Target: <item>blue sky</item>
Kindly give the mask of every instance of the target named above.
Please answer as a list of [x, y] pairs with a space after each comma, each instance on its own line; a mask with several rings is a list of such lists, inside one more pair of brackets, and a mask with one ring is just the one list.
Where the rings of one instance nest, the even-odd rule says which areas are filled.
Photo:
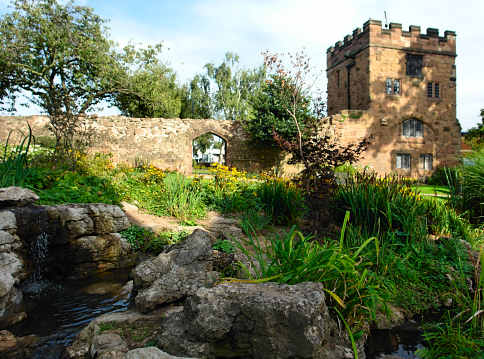
[[[262, 59], [261, 52], [267, 50], [274, 52], [293, 52], [302, 48], [311, 56], [314, 67], [321, 71], [320, 84], [325, 88], [325, 63], [326, 49], [364, 23], [369, 18], [384, 20], [386, 10], [389, 22], [399, 22], [406, 31], [409, 25], [419, 25], [424, 33], [427, 27], [437, 27], [442, 35], [445, 30], [457, 31], [457, 116], [465, 130], [480, 122], [479, 110], [484, 107], [484, 92], [482, 88], [484, 79], [484, 30], [481, 24], [484, 13], [484, 0], [443, 0], [367, 1], [345, 0], [332, 1], [314, 0], [158, 0], [133, 1], [129, 0], [83, 0], [76, 3], [93, 7], [98, 14], [109, 21], [111, 37], [122, 45], [131, 42], [147, 44], [164, 43], [163, 57], [177, 72], [180, 83], [186, 81], [202, 70], [207, 62], [220, 63], [228, 50], [239, 54], [242, 67], [251, 67], [261, 64]], [[4, 12], [8, 0], [0, 0], [0, 11]], [[106, 109], [106, 113], [115, 113], [115, 109]]]

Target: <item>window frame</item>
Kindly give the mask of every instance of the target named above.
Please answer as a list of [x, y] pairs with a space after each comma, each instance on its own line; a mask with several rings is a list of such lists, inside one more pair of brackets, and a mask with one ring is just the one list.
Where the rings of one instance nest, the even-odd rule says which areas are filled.
[[424, 128], [425, 127], [423, 121], [413, 118], [409, 118], [411, 119], [404, 120], [402, 123], [402, 136], [408, 138], [423, 138], [425, 133]]
[[[409, 153], [405, 153], [404, 152], [400, 153], [397, 153], [395, 159], [395, 167], [396, 169], [407, 170], [411, 170], [411, 163], [412, 161], [411, 156]], [[408, 164], [408, 168], [404, 166]]]
[[406, 58], [406, 74], [407, 76], [418, 77], [422, 77], [423, 59], [423, 55], [413, 54], [411, 54], [407, 53]]
[[433, 170], [433, 155], [429, 153], [425, 153], [420, 155], [421, 169], [425, 171], [429, 171]]
[[401, 93], [401, 80], [399, 79], [390, 78], [386, 78], [385, 83], [385, 94], [388, 95], [400, 95]]

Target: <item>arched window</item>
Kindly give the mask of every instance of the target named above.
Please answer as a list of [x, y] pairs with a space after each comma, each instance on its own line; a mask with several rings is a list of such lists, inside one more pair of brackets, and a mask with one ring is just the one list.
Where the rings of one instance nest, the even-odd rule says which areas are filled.
[[406, 137], [423, 137], [424, 133], [424, 126], [422, 121], [415, 119], [411, 119], [404, 121], [402, 124], [402, 135]]

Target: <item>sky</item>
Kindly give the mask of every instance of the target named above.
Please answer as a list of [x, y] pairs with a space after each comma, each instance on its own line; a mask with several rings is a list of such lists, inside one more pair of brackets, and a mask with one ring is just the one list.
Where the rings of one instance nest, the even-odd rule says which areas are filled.
[[[484, 93], [482, 89], [484, 78], [484, 30], [482, 26], [484, 11], [484, 1], [480, 0], [425, 0], [386, 1], [368, 0], [363, 1], [351, 0], [326, 1], [322, 0], [140, 0], [80, 0], [75, 3], [92, 7], [98, 15], [108, 20], [111, 38], [121, 45], [129, 43], [154, 44], [162, 42], [164, 46], [163, 60], [176, 70], [180, 83], [186, 82], [196, 74], [202, 72], [206, 63], [220, 64], [228, 50], [240, 56], [241, 67], [250, 68], [262, 64], [262, 51], [280, 53], [293, 52], [303, 49], [311, 58], [313, 68], [320, 70], [321, 87], [326, 88], [325, 70], [326, 64], [326, 49], [371, 18], [385, 22], [385, 11], [389, 22], [401, 23], [406, 31], [409, 25], [419, 25], [424, 33], [427, 27], [439, 28], [442, 37], [445, 30], [454, 30], [457, 34], [457, 116], [464, 131], [480, 122], [480, 109], [484, 107]], [[5, 11], [9, 0], [0, 0], [0, 13]], [[35, 108], [21, 110], [26, 114], [35, 113]], [[104, 109], [105, 114], [117, 113], [115, 109]]]

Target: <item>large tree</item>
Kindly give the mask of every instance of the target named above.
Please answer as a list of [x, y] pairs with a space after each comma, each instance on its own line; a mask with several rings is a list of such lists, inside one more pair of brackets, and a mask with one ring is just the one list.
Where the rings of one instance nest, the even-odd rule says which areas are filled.
[[210, 79], [205, 75], [197, 74], [190, 82], [189, 84], [184, 86], [183, 93], [181, 114], [180, 118], [204, 119], [213, 118], [213, 102], [211, 96], [211, 88]]
[[264, 80], [265, 74], [263, 67], [252, 69], [241, 69], [239, 66], [239, 56], [233, 53], [227, 52], [224, 60], [221, 64], [217, 66], [211, 63], [205, 65], [208, 79], [209, 78], [214, 89], [212, 93], [212, 104], [215, 117], [220, 119], [245, 121], [248, 117], [251, 110], [250, 99], [259, 89]]
[[119, 92], [116, 96], [114, 102], [124, 115], [134, 117], [158, 117], [171, 118], [180, 117], [183, 95], [183, 89], [177, 84], [176, 77], [176, 73], [166, 65], [160, 61], [159, 56], [163, 46], [159, 44], [156, 46], [138, 49], [132, 45], [126, 46], [123, 50], [123, 61], [128, 64], [127, 85], [128, 91]]
[[56, 139], [57, 149], [67, 153], [72, 147], [82, 125], [82, 117], [104, 100], [111, 100], [114, 94], [126, 90], [126, 68], [120, 60], [122, 56], [113, 49], [113, 44], [108, 40], [104, 20], [94, 14], [91, 8], [74, 5], [71, 1], [63, 5], [55, 0], [15, 0], [10, 4], [13, 8], [12, 12], [4, 15], [0, 21], [0, 73], [2, 77], [0, 84], [0, 95], [4, 101], [6, 96], [20, 94], [28, 96], [30, 100], [50, 116], [50, 128]]

